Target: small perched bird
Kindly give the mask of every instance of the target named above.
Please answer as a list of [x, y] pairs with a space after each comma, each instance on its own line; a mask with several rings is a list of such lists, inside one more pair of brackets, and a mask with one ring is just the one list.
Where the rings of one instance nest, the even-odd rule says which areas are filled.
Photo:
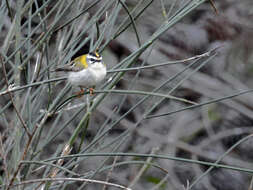
[[93, 87], [100, 83], [105, 77], [106, 75], [106, 66], [103, 61], [101, 55], [100, 55], [96, 52], [90, 52], [90, 53], [82, 55], [74, 59], [71, 63], [64, 66], [60, 68], [58, 68], [54, 71], [63, 71], [67, 73], [68, 73], [68, 81], [74, 86], [79, 86], [81, 89], [81, 93], [85, 92], [84, 91], [83, 88], [89, 88], [91, 95], [93, 92]]

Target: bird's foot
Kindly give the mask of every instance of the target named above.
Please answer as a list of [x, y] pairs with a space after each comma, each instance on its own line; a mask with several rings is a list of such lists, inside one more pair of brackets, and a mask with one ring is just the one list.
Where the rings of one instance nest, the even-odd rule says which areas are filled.
[[76, 93], [77, 97], [80, 98], [83, 96], [85, 92], [83, 88], [81, 88], [79, 92]]
[[89, 88], [89, 93], [91, 97], [94, 93], [94, 88]]

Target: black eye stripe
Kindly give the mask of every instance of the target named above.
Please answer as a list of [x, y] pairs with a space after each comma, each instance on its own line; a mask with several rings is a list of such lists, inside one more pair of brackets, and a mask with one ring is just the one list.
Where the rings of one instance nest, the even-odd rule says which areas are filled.
[[98, 59], [102, 59], [101, 55], [100, 57], [93, 56], [89, 54], [87, 57], [89, 58]]
[[102, 60], [100, 59], [88, 58], [87, 61], [91, 63], [92, 63], [92, 64], [97, 62], [98, 63], [102, 62]]
[[99, 62], [99, 60], [91, 58], [90, 61], [93, 62]]
[[90, 53], [88, 53], [87, 58], [87, 62], [93, 64], [94, 63], [98, 63], [102, 62], [102, 58], [99, 54], [92, 52]]

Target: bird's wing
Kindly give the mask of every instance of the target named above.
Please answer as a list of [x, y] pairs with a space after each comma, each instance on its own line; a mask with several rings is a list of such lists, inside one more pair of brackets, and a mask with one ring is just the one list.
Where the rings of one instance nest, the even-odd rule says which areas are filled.
[[55, 72], [59, 71], [72, 72], [76, 72], [80, 71], [84, 69], [78, 61], [79, 60], [75, 60], [73, 61], [72, 61], [68, 64], [65, 65], [61, 67], [59, 67], [54, 70]]

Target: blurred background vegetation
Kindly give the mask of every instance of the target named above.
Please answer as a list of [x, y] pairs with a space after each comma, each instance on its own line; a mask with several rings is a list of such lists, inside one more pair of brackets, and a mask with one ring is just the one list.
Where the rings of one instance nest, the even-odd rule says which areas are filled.
[[[61, 0], [1, 0], [0, 5], [0, 155], [0, 184], [2, 189], [124, 189], [162, 189], [227, 190], [252, 189], [252, 165], [253, 151], [252, 147], [253, 101], [252, 93], [253, 83], [253, 13], [251, 0], [225, 0], [221, 1], [185, 0]], [[108, 73], [103, 83], [96, 87], [93, 95], [86, 94], [80, 98], [75, 95], [79, 89], [70, 86], [67, 82], [65, 73], [50, 72], [56, 68], [70, 62], [73, 58], [95, 50], [100, 52], [107, 67]]]

